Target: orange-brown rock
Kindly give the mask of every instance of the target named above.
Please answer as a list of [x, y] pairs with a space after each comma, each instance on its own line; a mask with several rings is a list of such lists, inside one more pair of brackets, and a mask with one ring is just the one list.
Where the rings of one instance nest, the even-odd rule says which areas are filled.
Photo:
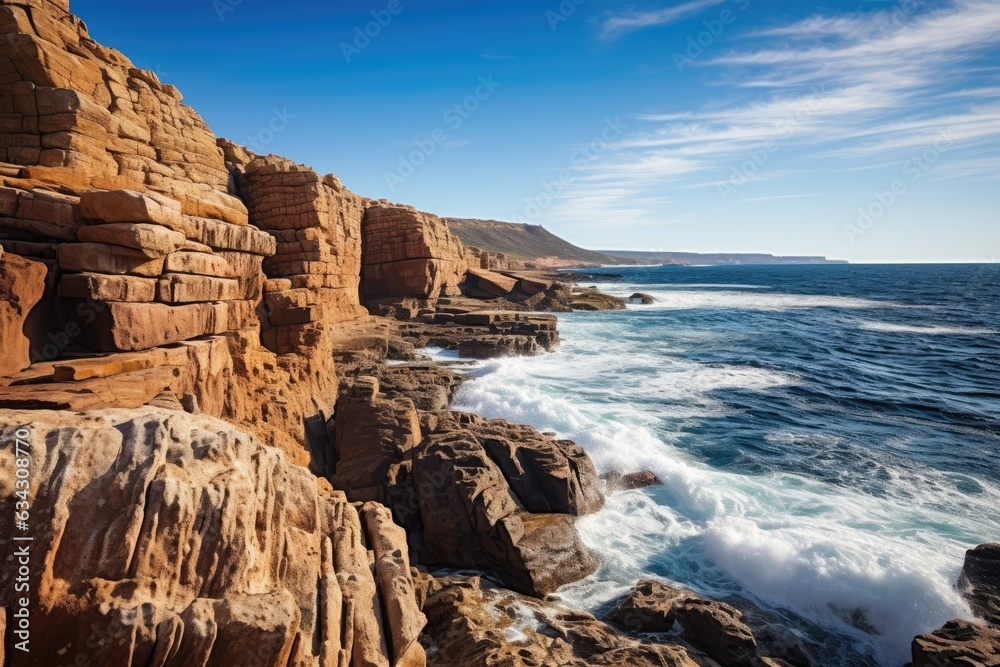
[[173, 304], [198, 303], [217, 301], [238, 301], [241, 296], [240, 284], [237, 280], [200, 275], [178, 274], [164, 273], [158, 281], [157, 294], [158, 301]]
[[122, 275], [110, 275], [90, 273], [65, 274], [59, 282], [58, 296], [65, 298], [92, 299], [101, 301], [142, 303], [155, 301], [157, 291], [157, 281], [151, 278]]
[[79, 340], [90, 349], [103, 352], [143, 350], [207, 335], [214, 335], [245, 330], [251, 327], [256, 318], [254, 313], [255, 303], [248, 301], [230, 301], [211, 303], [197, 303], [173, 306], [161, 303], [105, 303], [96, 316], [92, 325], [82, 332]]
[[428, 588], [423, 609], [429, 621], [422, 640], [428, 650], [428, 664], [432, 667], [490, 667], [496, 665], [511, 667], [578, 667], [602, 665], [608, 667], [693, 667], [713, 664], [703, 656], [675, 644], [644, 643], [620, 634], [613, 628], [588, 615], [501, 589], [479, 578], [463, 579], [452, 577], [436, 579], [424, 575], [422, 584]]
[[[583, 578], [596, 570], [598, 562], [582, 543], [575, 529], [573, 514], [535, 513], [521, 506], [502, 470], [491, 458], [484, 444], [474, 435], [461, 428], [451, 431], [446, 429], [426, 438], [413, 456], [412, 483], [419, 514], [419, 528], [413, 529], [421, 535], [420, 562], [433, 566], [478, 568], [496, 573], [513, 589], [532, 595], [547, 595], [563, 585]], [[576, 507], [591, 509], [585, 503], [575, 502]]]
[[[170, 273], [190, 274], [228, 278], [237, 278], [232, 266], [221, 256], [213, 253], [182, 251], [171, 253], [165, 258], [164, 271]], [[252, 298], [247, 295], [241, 298]]]
[[5, 252], [0, 255], [0, 346], [3, 352], [0, 356], [0, 377], [18, 372], [31, 365], [30, 351], [31, 344], [25, 329], [29, 314], [44, 295], [48, 270], [44, 263], [28, 259]]
[[183, 235], [161, 226], [148, 224], [128, 223], [116, 223], [81, 227], [77, 234], [79, 241], [86, 243], [100, 243], [136, 249], [150, 258], [160, 258], [184, 248], [188, 243]]
[[464, 279], [469, 266], [471, 255], [440, 218], [406, 207], [377, 202], [366, 211], [362, 225], [362, 286], [365, 299], [372, 300], [387, 298], [414, 297], [426, 299], [459, 294], [458, 287]]
[[[356, 665], [418, 667], [424, 664], [424, 650], [416, 640], [425, 622], [416, 602], [404, 539], [382, 509], [368, 505], [360, 512], [302, 468], [287, 463], [282, 455], [220, 420], [147, 407], [138, 411], [111, 410], [78, 415], [47, 412], [6, 412], [0, 415], [0, 433], [7, 442], [22, 428], [33, 448], [29, 499], [33, 512], [31, 579], [35, 596], [31, 652], [18, 658], [18, 665], [94, 664], [187, 666], [192, 665], [244, 665], [316, 667]], [[0, 509], [13, 513], [13, 456], [0, 461]], [[0, 608], [11, 607], [11, 588], [0, 590]], [[0, 535], [3, 551], [12, 553], [11, 532]]]
[[86, 243], [69, 243], [58, 246], [58, 259], [60, 268], [65, 271], [86, 272], [117, 275], [128, 274], [149, 277], [157, 277], [162, 273], [164, 261], [163, 257], [151, 258], [137, 250], [113, 245]]
[[[135, 68], [124, 55], [90, 40], [83, 22], [68, 12], [68, 3], [43, 0], [0, 6], [0, 27], [6, 38], [0, 41], [0, 61], [6, 73], [2, 87], [8, 140], [0, 148], [0, 160], [22, 166], [17, 175], [29, 182], [53, 184], [60, 189], [81, 193], [92, 189], [156, 191], [177, 200], [185, 213], [246, 224], [246, 207], [228, 192], [228, 175], [221, 150], [208, 127], [194, 111], [181, 103], [181, 96], [175, 87], [162, 84], [154, 74]], [[123, 222], [143, 222], [139, 218]]]

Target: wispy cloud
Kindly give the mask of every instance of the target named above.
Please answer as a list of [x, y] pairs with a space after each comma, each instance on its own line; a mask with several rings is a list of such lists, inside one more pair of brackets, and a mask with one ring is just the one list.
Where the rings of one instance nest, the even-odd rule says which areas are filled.
[[630, 32], [657, 26], [663, 26], [678, 22], [695, 15], [707, 8], [720, 4], [726, 0], [693, 0], [689, 2], [658, 10], [643, 12], [635, 12], [623, 15], [609, 17], [603, 22], [601, 33], [603, 39], [612, 40]]
[[491, 50], [486, 50], [480, 54], [480, 58], [487, 60], [495, 60], [499, 61], [506, 60], [515, 60], [518, 58], [511, 54], [498, 52]]
[[[981, 60], [1000, 46], [1000, 3], [995, 0], [952, 0], [944, 4], [905, 3], [893, 9], [816, 17], [743, 36], [748, 47], [704, 63], [719, 74], [718, 82], [744, 91], [738, 104], [697, 109], [674, 109], [638, 116], [637, 131], [621, 139], [603, 161], [587, 167], [579, 182], [588, 186], [580, 201], [601, 201], [601, 215], [617, 206], [629, 207], [629, 220], [646, 220], [670, 216], [654, 209], [635, 210], [635, 201], [672, 188], [696, 189], [719, 186], [750, 159], [767, 162], [771, 155], [789, 153], [836, 173], [877, 165], [898, 164], [936, 143], [946, 131], [950, 140], [949, 157], [962, 165], [940, 172], [954, 178], [972, 178], [977, 171], [996, 173], [996, 159], [970, 159], [962, 153], [1000, 146], [1000, 95], [995, 64]], [[605, 22], [603, 36], [608, 39], [649, 26], [677, 21], [718, 2], [690, 2], [664, 10], [611, 18]], [[795, 171], [794, 166], [769, 164], [754, 170], [748, 181], [766, 180]], [[562, 210], [585, 216], [588, 208], [566, 201]]]

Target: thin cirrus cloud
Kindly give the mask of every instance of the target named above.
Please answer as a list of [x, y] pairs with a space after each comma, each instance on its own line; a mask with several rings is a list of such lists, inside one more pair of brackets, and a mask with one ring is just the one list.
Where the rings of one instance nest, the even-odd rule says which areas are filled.
[[726, 0], [692, 0], [692, 1], [659, 10], [643, 12], [635, 12], [628, 14], [608, 17], [603, 22], [601, 28], [601, 37], [606, 40], [614, 40], [630, 32], [652, 27], [669, 25], [693, 16], [705, 9], [720, 4]]
[[[785, 157], [809, 162], [800, 172], [819, 170], [820, 179], [872, 162], [896, 164], [944, 140], [949, 150], [950, 178], [971, 178], [996, 168], [996, 162], [969, 153], [1000, 145], [1000, 93], [995, 65], [981, 61], [1000, 47], [1000, 3], [995, 0], [953, 0], [929, 9], [922, 2], [899, 6], [910, 8], [814, 17], [737, 36], [745, 47], [698, 63], [725, 83], [744, 91], [742, 102], [730, 106], [667, 110], [638, 116], [642, 129], [622, 138], [599, 163], [586, 166], [577, 195], [599, 205], [590, 209], [600, 217], [627, 201], [614, 201], [624, 182], [640, 189], [631, 196], [664, 192], [666, 187], [697, 189], [725, 183], [734, 168], [746, 159], [749, 151], [777, 145]], [[609, 19], [603, 28], [606, 37], [678, 19], [716, 2], [691, 2], [666, 10]], [[786, 174], [787, 163], [779, 173], [776, 166], [765, 165], [750, 181], [769, 180], [770, 172]], [[574, 194], [568, 192], [562, 204], [575, 214], [586, 214], [586, 207], [572, 205]], [[667, 219], [664, 211], [649, 207], [645, 220]], [[632, 208], [628, 219], [641, 220], [643, 216]], [[553, 219], [569, 219], [555, 209]]]

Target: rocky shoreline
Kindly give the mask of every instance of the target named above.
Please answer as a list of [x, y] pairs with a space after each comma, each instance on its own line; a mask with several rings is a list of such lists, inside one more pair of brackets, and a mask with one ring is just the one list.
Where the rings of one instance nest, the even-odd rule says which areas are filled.
[[[467, 360], [546, 353], [559, 343], [556, 312], [625, 309], [625, 301], [573, 283], [573, 275], [512, 270], [509, 259], [463, 245], [440, 218], [405, 205], [357, 196], [336, 179], [276, 155], [259, 156], [214, 134], [174, 88], [93, 40], [64, 0], [17, 0], [0, 5], [0, 107], [0, 451], [0, 515], [18, 519], [0, 538], [8, 558], [0, 572], [2, 665], [253, 665], [262, 667], [544, 665], [821, 665], [828, 657], [761, 613], [646, 580], [599, 618], [564, 608], [549, 596], [560, 587], [591, 575], [600, 565], [575, 530], [576, 518], [600, 511], [606, 493], [658, 483], [648, 472], [618, 471], [600, 478], [584, 449], [531, 427], [453, 411], [452, 397], [464, 380], [460, 364], [436, 365], [419, 355], [427, 345], [448, 348]], [[998, 546], [970, 552], [960, 585], [986, 626], [958, 620], [914, 641], [914, 665], [997, 665]]]

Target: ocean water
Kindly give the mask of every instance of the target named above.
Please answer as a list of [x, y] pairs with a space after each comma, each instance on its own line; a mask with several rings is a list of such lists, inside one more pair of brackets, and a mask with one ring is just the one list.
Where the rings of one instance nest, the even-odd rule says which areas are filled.
[[620, 296], [646, 291], [658, 300], [653, 306], [629, 306], [628, 311], [561, 315], [562, 343], [555, 353], [533, 358], [500, 359], [482, 363], [458, 395], [456, 408], [527, 423], [572, 439], [587, 449], [601, 472], [651, 470], [665, 483], [662, 487], [612, 494], [604, 510], [578, 522], [583, 538], [604, 561], [598, 574], [558, 592], [566, 604], [595, 612], [644, 576], [679, 583], [715, 599], [742, 598], [782, 616], [799, 634], [820, 648], [823, 665], [901, 665], [908, 662], [912, 637], [970, 612], [953, 587], [967, 548], [1000, 538], [1000, 265], [912, 266], [789, 266], [609, 268], [596, 271], [591, 283]]

